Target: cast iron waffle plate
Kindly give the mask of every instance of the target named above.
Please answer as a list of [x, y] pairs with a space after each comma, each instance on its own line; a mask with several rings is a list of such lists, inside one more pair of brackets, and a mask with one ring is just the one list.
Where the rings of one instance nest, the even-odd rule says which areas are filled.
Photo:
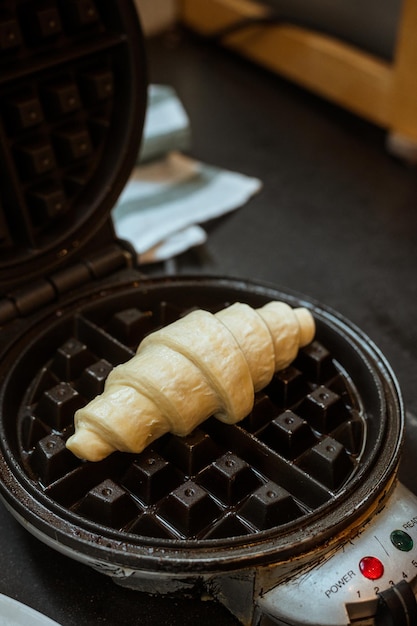
[[[257, 395], [253, 411], [238, 425], [228, 426], [212, 417], [187, 437], [164, 436], [139, 455], [115, 453], [100, 463], [81, 462], [65, 448], [65, 440], [73, 431], [73, 412], [101, 391], [106, 377], [113, 366], [130, 358], [143, 335], [189, 311], [169, 301], [158, 302], [150, 308], [141, 308], [119, 300], [118, 308], [95, 308], [77, 314], [59, 335], [54, 351], [36, 372], [19, 408], [18, 423], [20, 462], [35, 488], [57, 504], [89, 521], [126, 533], [163, 539], [215, 539], [253, 534], [299, 520], [334, 498], [359, 466], [365, 438], [365, 420], [360, 399], [350, 379], [323, 343], [316, 341], [302, 350], [293, 365], [275, 375], [269, 386]], [[227, 305], [227, 301], [215, 304], [217, 309]]]
[[[386, 361], [371, 341], [340, 316], [297, 295], [247, 281], [215, 277], [175, 277], [145, 278], [132, 269], [110, 280], [66, 296], [29, 319], [16, 319], [8, 325], [9, 340], [3, 348], [0, 371], [0, 472], [2, 498], [18, 519], [41, 539], [76, 558], [109, 568], [185, 577], [279, 562], [324, 546], [371, 514], [388, 492], [398, 468], [404, 418], [398, 388]], [[110, 368], [129, 358], [144, 335], [197, 307], [214, 312], [238, 300], [257, 308], [271, 300], [282, 300], [293, 306], [310, 306], [317, 324], [316, 342], [302, 351], [296, 361], [257, 395], [254, 411], [237, 425], [228, 426], [211, 417], [185, 439], [166, 434], [141, 454], [114, 453], [100, 463], [81, 462], [66, 449], [65, 442], [72, 432], [74, 411], [101, 390]]]

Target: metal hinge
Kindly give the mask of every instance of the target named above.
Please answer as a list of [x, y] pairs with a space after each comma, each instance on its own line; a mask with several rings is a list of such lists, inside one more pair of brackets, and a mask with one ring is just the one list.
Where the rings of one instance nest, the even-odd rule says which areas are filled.
[[133, 266], [133, 255], [126, 249], [114, 244], [97, 253], [83, 259], [76, 263], [28, 285], [15, 291], [0, 299], [0, 325], [7, 323], [18, 317], [25, 317], [37, 311], [56, 300], [62, 295], [78, 288], [88, 283], [110, 275], [115, 271]]

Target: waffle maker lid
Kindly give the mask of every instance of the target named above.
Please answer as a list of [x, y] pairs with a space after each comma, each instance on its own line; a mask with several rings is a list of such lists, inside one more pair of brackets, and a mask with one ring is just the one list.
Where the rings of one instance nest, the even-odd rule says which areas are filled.
[[146, 106], [146, 65], [142, 34], [134, 3], [130, 0], [110, 0], [104, 3], [81, 0], [46, 2], [10, 0], [3, 3], [0, 18], [0, 170], [2, 182], [0, 193], [0, 296], [9, 295], [26, 284], [38, 281], [77, 262], [115, 240], [110, 213], [135, 163], [140, 143]]

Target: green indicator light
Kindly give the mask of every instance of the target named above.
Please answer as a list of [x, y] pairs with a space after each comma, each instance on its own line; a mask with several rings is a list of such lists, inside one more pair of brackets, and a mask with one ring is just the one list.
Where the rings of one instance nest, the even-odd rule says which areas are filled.
[[391, 533], [390, 538], [393, 545], [399, 550], [406, 552], [412, 550], [414, 544], [413, 540], [408, 533], [401, 530], [396, 530]]

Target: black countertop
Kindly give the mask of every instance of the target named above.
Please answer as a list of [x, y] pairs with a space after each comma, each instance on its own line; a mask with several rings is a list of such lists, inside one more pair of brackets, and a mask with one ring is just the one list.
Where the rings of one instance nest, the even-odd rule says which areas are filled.
[[[204, 43], [187, 34], [175, 33], [148, 41], [150, 81], [174, 86], [190, 117], [193, 138], [191, 155], [199, 160], [261, 178], [264, 189], [236, 212], [207, 225], [209, 236], [207, 244], [176, 259], [177, 273], [214, 274], [248, 278], [295, 290], [336, 309], [367, 333], [386, 355], [399, 379], [408, 413], [407, 432], [401, 476], [406, 484], [417, 491], [417, 482], [413, 453], [417, 448], [417, 399], [415, 388], [417, 369], [417, 328], [416, 321], [417, 287], [417, 172], [386, 153], [384, 132], [353, 116], [227, 52]], [[2, 506], [0, 510], [2, 565], [0, 579], [0, 592], [26, 603], [65, 626], [87, 624], [152, 624], [176, 626], [238, 623], [216, 602], [152, 597], [118, 587], [106, 577], [50, 549], [26, 532]], [[154, 267], [153, 274], [167, 269]]]

